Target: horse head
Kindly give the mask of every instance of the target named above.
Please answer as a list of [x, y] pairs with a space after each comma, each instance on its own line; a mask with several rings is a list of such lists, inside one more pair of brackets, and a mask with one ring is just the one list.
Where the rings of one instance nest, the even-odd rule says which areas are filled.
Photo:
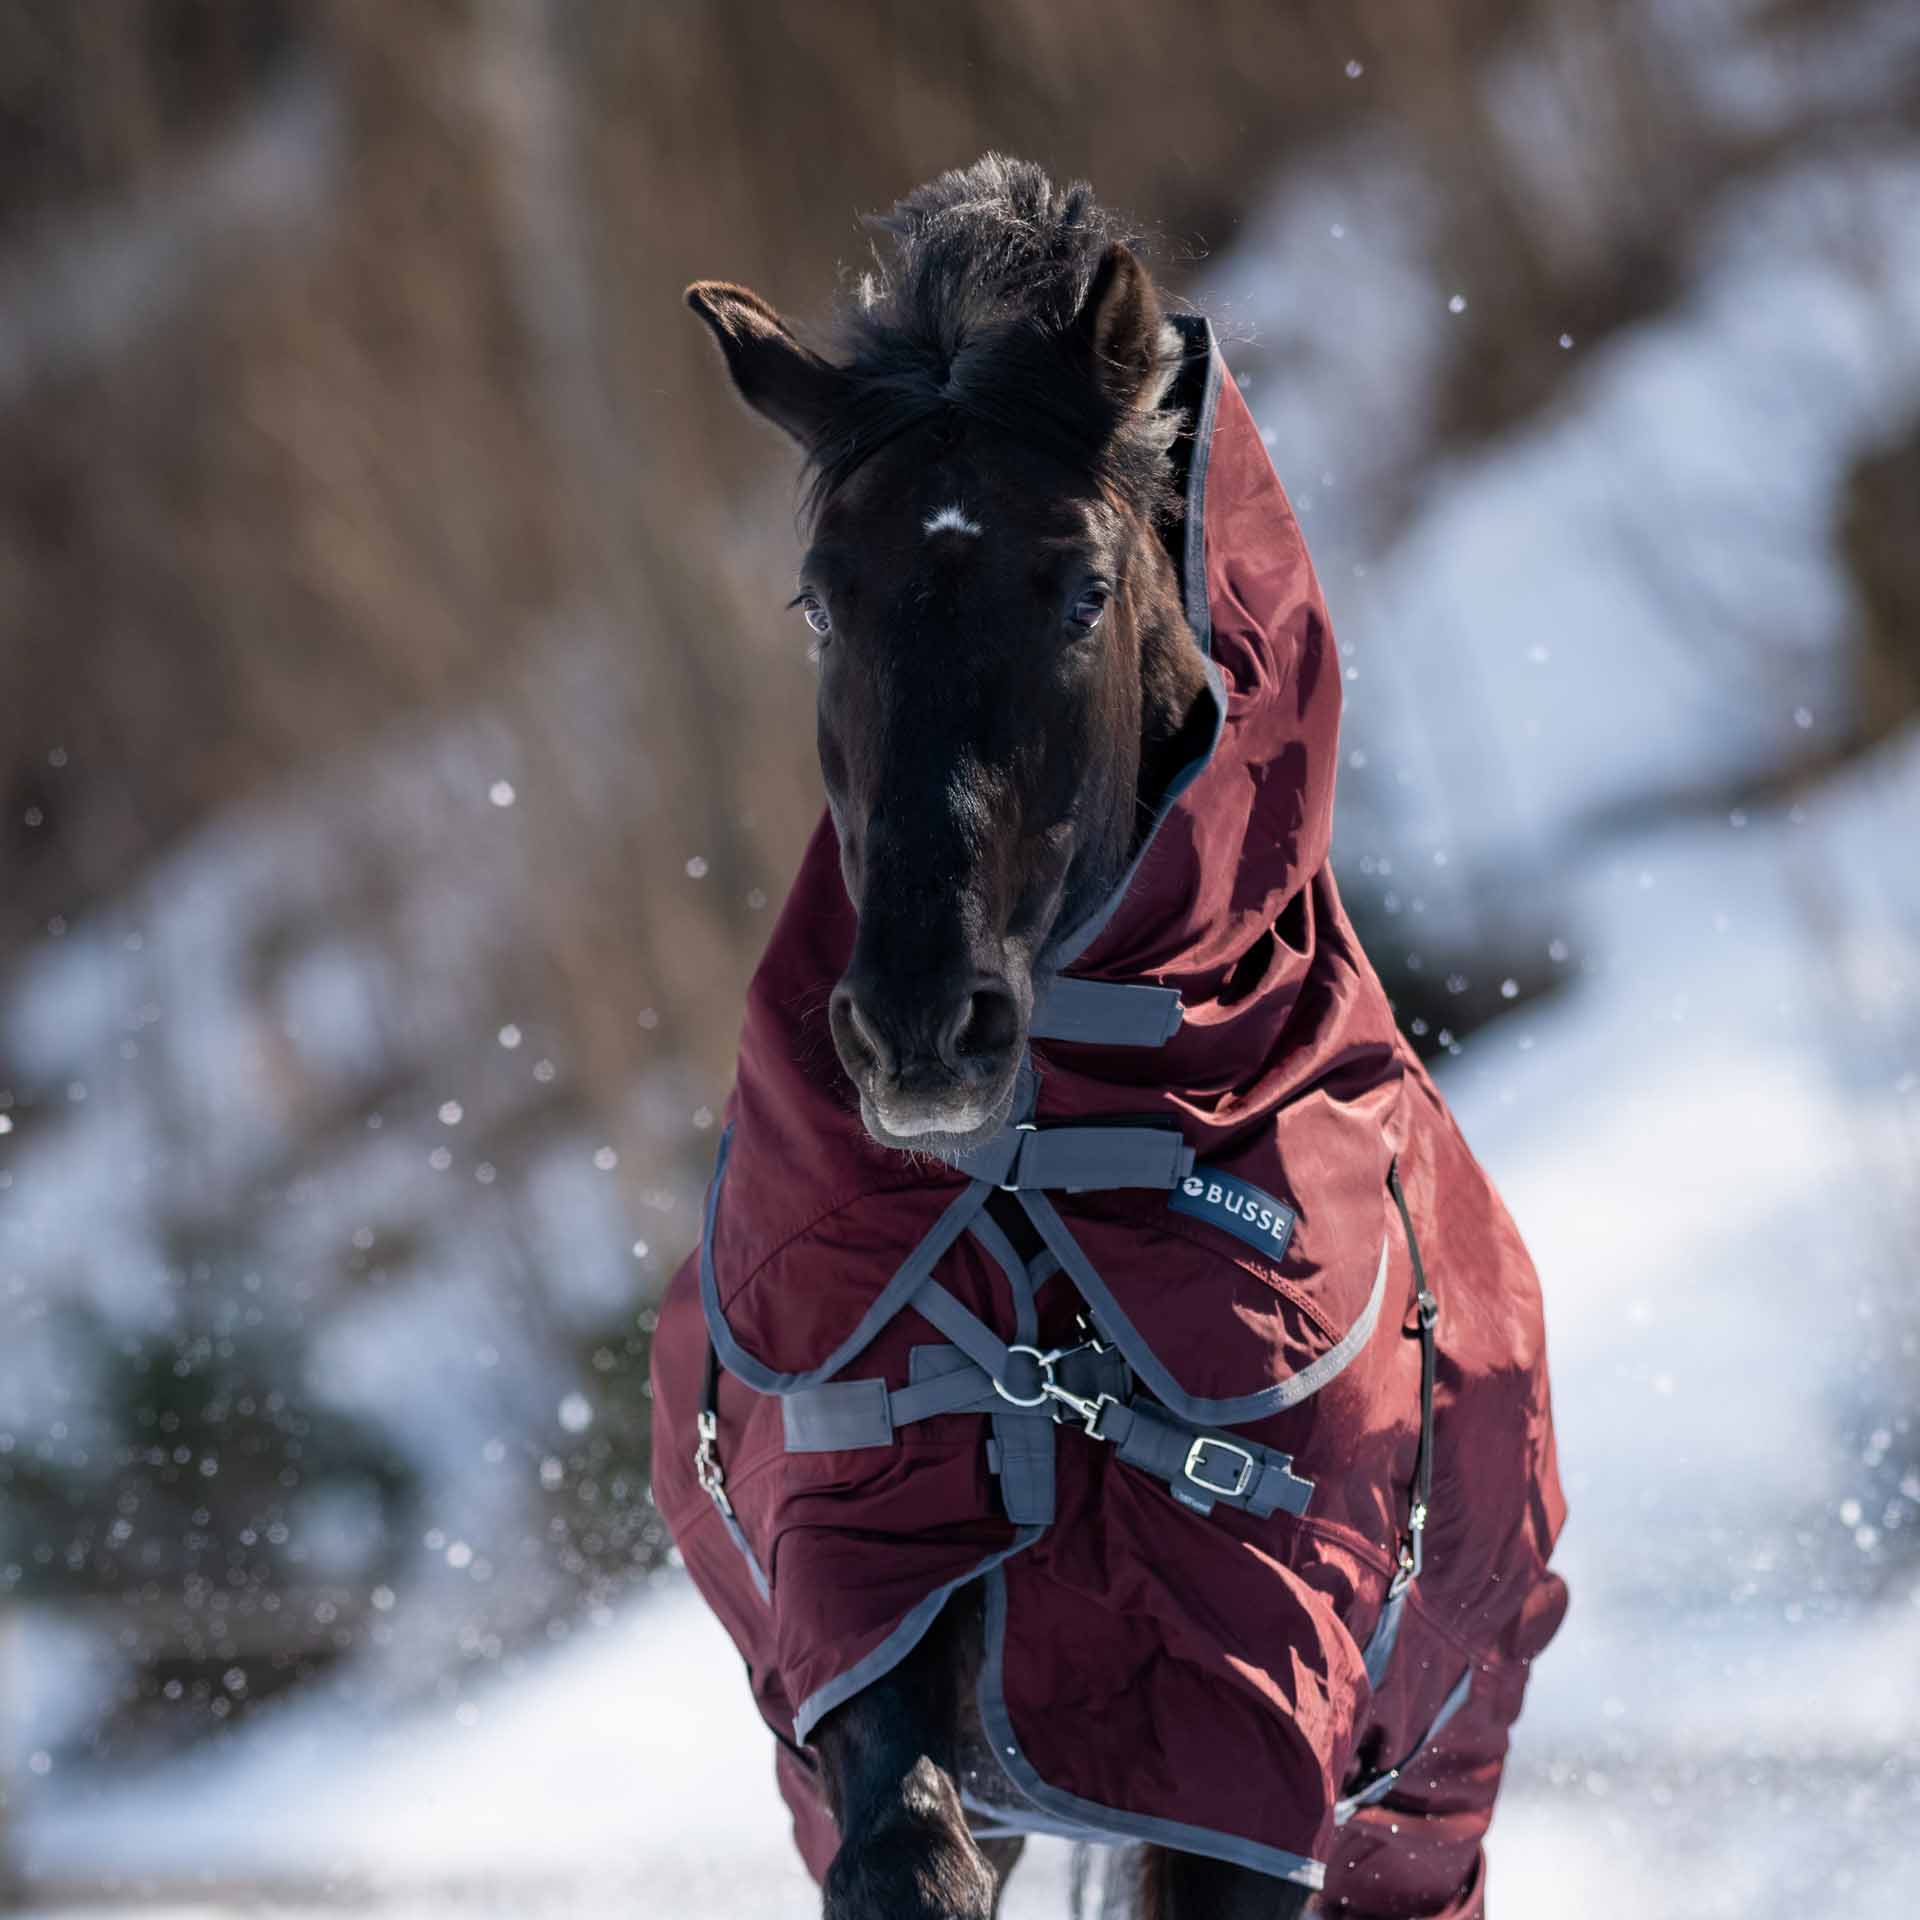
[[800, 443], [811, 469], [810, 537], [793, 606], [815, 636], [818, 755], [858, 934], [830, 1005], [831, 1034], [872, 1138], [893, 1147], [954, 1154], [990, 1138], [1008, 1119], [1032, 1008], [1062, 945], [1119, 883], [1153, 787], [1179, 763], [1204, 680], [1160, 527], [1174, 508], [1172, 447], [1184, 421], [1163, 403], [1183, 353], [1148, 270], [1083, 187], [1056, 189], [1039, 169], [993, 157], [918, 191], [880, 221], [892, 256], [865, 280], [834, 351], [816, 353], [755, 293], [723, 282], [696, 282], [687, 298], [716, 336], [741, 397]]

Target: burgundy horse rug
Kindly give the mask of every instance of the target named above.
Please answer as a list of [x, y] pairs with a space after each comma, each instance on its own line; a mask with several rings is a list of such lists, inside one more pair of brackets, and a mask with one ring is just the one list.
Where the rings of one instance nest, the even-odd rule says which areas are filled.
[[818, 1878], [839, 1843], [806, 1743], [819, 1720], [906, 1657], [957, 1592], [980, 1589], [986, 1634], [976, 1705], [998, 1772], [961, 1783], [981, 1828], [1160, 1843], [1320, 1889], [1328, 1912], [1476, 1916], [1484, 1906], [1482, 1842], [1529, 1667], [1563, 1616], [1566, 1590], [1547, 1562], [1562, 1521], [1537, 1278], [1515, 1228], [1396, 1022], [1343, 910], [1328, 859], [1342, 678], [1324, 606], [1295, 518], [1205, 322], [1187, 320], [1192, 420], [1174, 558], [1217, 708], [1211, 746], [1170, 785], [1132, 869], [1041, 991], [1009, 1125], [958, 1164], [884, 1150], [867, 1135], [835, 1059], [825, 1013], [856, 933], [829, 821], [815, 833], [753, 986], [701, 1245], [667, 1291], [654, 1344], [655, 1496], [695, 1582], [743, 1654], [805, 1860]]

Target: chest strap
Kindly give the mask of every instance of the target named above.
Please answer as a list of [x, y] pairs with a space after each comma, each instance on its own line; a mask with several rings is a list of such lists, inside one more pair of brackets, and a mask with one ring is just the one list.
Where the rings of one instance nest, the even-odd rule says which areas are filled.
[[[989, 1454], [1011, 1518], [1019, 1525], [1048, 1525], [1053, 1518], [1052, 1429], [1066, 1424], [1115, 1449], [1123, 1463], [1163, 1480], [1175, 1498], [1204, 1514], [1221, 1502], [1259, 1515], [1306, 1512], [1314, 1484], [1292, 1472], [1292, 1457], [1183, 1418], [1145, 1390], [1125, 1360], [1081, 1318], [1090, 1338], [1074, 1348], [1043, 1350], [1036, 1344], [1032, 1283], [983, 1205], [993, 1187], [1016, 1194], [1077, 1289], [1106, 1294], [1044, 1196], [1047, 1190], [1172, 1189], [1191, 1171], [1196, 1155], [1173, 1128], [1123, 1124], [1040, 1127], [1022, 1121], [960, 1162], [971, 1182], [913, 1252], [845, 1343], [811, 1375], [745, 1374], [751, 1384], [781, 1396], [786, 1447], [796, 1453], [890, 1446], [901, 1427], [952, 1413], [985, 1413], [993, 1419]], [[1363, 1657], [1370, 1680], [1378, 1686], [1394, 1647], [1408, 1590], [1421, 1571], [1431, 1492], [1438, 1300], [1430, 1289], [1397, 1172], [1391, 1165], [1387, 1180], [1409, 1246], [1422, 1351], [1419, 1432], [1408, 1514], [1384, 1608]], [[1029, 1027], [1035, 1038], [1117, 1045], [1160, 1046], [1181, 1026], [1182, 1002], [1171, 988], [1057, 978]], [[970, 1230], [1006, 1271], [1015, 1293], [1015, 1340], [1005, 1341], [931, 1275], [939, 1255]], [[914, 1349], [909, 1385], [891, 1390], [882, 1379], [832, 1380], [897, 1312], [910, 1305], [952, 1344]], [[717, 1354], [710, 1343], [695, 1462], [698, 1476], [747, 1558], [764, 1597], [766, 1585], [732, 1511], [717, 1447]], [[1369, 1308], [1336, 1349], [1295, 1379], [1294, 1403], [1346, 1363], [1369, 1333], [1387, 1272], [1385, 1247]]]
[[968, 1175], [1008, 1191], [1145, 1188], [1171, 1190], [1191, 1171], [1196, 1155], [1177, 1130], [1163, 1125], [1067, 1125], [1040, 1127], [1026, 1121], [1011, 1127], [958, 1163]]
[[1030, 1019], [1029, 1034], [1036, 1038], [1108, 1046], [1158, 1047], [1171, 1039], [1183, 1021], [1183, 1005], [1177, 990], [1141, 984], [1108, 982], [1064, 976], [1057, 977]]
[[[1003, 1346], [996, 1372], [969, 1356], [966, 1347], [987, 1345], [969, 1328], [965, 1345], [915, 1348], [912, 1357], [913, 1383], [893, 1390], [878, 1378], [829, 1383], [782, 1396], [785, 1445], [790, 1453], [853, 1450], [891, 1445], [901, 1427], [952, 1413], [985, 1413], [1075, 1427], [1093, 1439], [1111, 1445], [1123, 1463], [1163, 1481], [1176, 1499], [1203, 1514], [1220, 1502], [1264, 1518], [1281, 1509], [1298, 1516], [1307, 1510], [1315, 1484], [1292, 1471], [1292, 1457], [1227, 1434], [1195, 1427], [1140, 1394], [1122, 1355], [1096, 1337], [1075, 1348], [1042, 1351], [1027, 1345]], [[915, 1305], [946, 1332], [975, 1317], [947, 1294], [944, 1302], [916, 1300]], [[975, 1320], [987, 1340], [1001, 1344]]]

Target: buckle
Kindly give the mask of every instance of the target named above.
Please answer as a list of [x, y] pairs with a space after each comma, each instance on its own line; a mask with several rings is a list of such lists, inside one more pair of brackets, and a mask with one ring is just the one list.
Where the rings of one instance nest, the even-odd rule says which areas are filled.
[[989, 1376], [994, 1391], [1011, 1405], [1024, 1409], [1038, 1408], [1051, 1400], [1071, 1410], [1087, 1433], [1096, 1438], [1103, 1438], [1098, 1427], [1106, 1408], [1117, 1403], [1113, 1396], [1101, 1393], [1090, 1399], [1074, 1392], [1056, 1381], [1053, 1373], [1058, 1362], [1069, 1355], [1069, 1349], [1043, 1351], [1030, 1345], [1015, 1343], [1007, 1347], [1008, 1357], [1018, 1355], [1031, 1360], [1037, 1368], [1038, 1391], [1031, 1396], [1021, 1396], [996, 1377]]
[[1083, 1311], [1077, 1314], [1075, 1324], [1084, 1336], [1084, 1346], [1097, 1354], [1103, 1354], [1111, 1350], [1111, 1343], [1103, 1339], [1088, 1313]]
[[[1206, 1491], [1220, 1497], [1235, 1498], [1243, 1496], [1253, 1484], [1258, 1472], [1258, 1464], [1251, 1450], [1236, 1443], [1213, 1436], [1201, 1435], [1194, 1440], [1184, 1463], [1185, 1476]], [[1209, 1451], [1238, 1457], [1237, 1471], [1231, 1484], [1224, 1484], [1208, 1478], [1204, 1470]]]
[[697, 1416], [696, 1425], [699, 1440], [692, 1459], [697, 1481], [724, 1517], [733, 1517], [733, 1508], [725, 1487], [725, 1475], [717, 1450], [718, 1427], [716, 1414], [711, 1410], [701, 1410]]
[[1411, 1509], [1408, 1529], [1401, 1539], [1396, 1559], [1396, 1569], [1388, 1589], [1388, 1600], [1394, 1599], [1407, 1590], [1423, 1570], [1424, 1552], [1424, 1534], [1429, 1511], [1423, 1503], [1416, 1502]]
[[[1082, 1429], [1091, 1437], [1104, 1440], [1108, 1437], [1100, 1431], [1100, 1424], [1107, 1408], [1119, 1404], [1115, 1397], [1103, 1392], [1090, 1399], [1050, 1381], [1046, 1392], [1074, 1415]], [[1057, 1409], [1054, 1418], [1062, 1424], [1066, 1423]]]

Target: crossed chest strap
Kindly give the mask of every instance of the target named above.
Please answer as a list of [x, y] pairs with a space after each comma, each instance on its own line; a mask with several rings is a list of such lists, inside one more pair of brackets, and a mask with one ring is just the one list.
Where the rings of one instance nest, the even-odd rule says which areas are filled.
[[[912, 1251], [847, 1338], [817, 1369], [776, 1376], [735, 1348], [712, 1316], [695, 1468], [702, 1485], [735, 1531], [720, 1453], [716, 1386], [722, 1359], [751, 1386], [780, 1395], [788, 1452], [833, 1452], [893, 1445], [902, 1427], [954, 1413], [984, 1414], [989, 1420], [988, 1456], [1009, 1519], [1020, 1527], [1045, 1527], [1055, 1519], [1054, 1442], [1062, 1425], [1114, 1447], [1121, 1463], [1162, 1481], [1177, 1501], [1204, 1514], [1223, 1504], [1260, 1517], [1307, 1512], [1315, 1485], [1294, 1471], [1292, 1457], [1220, 1429], [1300, 1403], [1345, 1366], [1366, 1343], [1380, 1314], [1388, 1274], [1385, 1247], [1368, 1304], [1342, 1340], [1284, 1383], [1238, 1400], [1196, 1402], [1184, 1394], [1124, 1314], [1047, 1196], [1052, 1190], [1173, 1189], [1193, 1170], [1194, 1152], [1174, 1129], [1140, 1125], [1032, 1125], [1011, 1125], [961, 1163], [970, 1182]], [[1162, 1045], [1180, 1025], [1182, 1003], [1172, 989], [1061, 978], [1031, 1024], [1035, 1037], [1143, 1047]], [[1366, 1652], [1375, 1683], [1392, 1649], [1405, 1590], [1420, 1570], [1431, 1478], [1437, 1301], [1429, 1289], [1396, 1170], [1388, 1181], [1412, 1254], [1422, 1349], [1421, 1422], [1413, 1486], [1386, 1611]], [[1005, 1340], [932, 1275], [937, 1261], [966, 1232], [1004, 1272], [1014, 1303], [1014, 1339]], [[912, 1349], [908, 1385], [839, 1376], [897, 1315], [911, 1308], [946, 1340]], [[1078, 1293], [1078, 1342], [1045, 1348], [1038, 1341], [1037, 1286], [1058, 1272]], [[996, 1191], [1014, 1195], [1045, 1249], [1033, 1263], [1023, 1261], [988, 1207]]]

